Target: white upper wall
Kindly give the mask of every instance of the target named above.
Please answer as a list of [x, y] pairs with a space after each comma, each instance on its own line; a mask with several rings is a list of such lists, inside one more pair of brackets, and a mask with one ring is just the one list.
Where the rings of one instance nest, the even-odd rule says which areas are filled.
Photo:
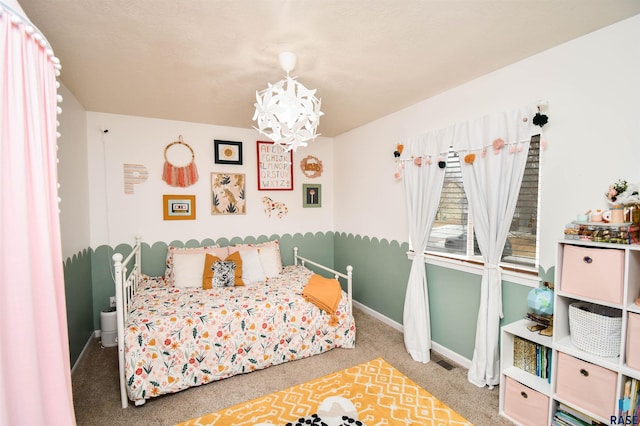
[[[103, 244], [114, 246], [123, 243], [132, 243], [138, 233], [146, 243], [180, 241], [256, 236], [333, 231], [334, 202], [332, 147], [330, 139], [319, 137], [305, 148], [299, 148], [293, 157], [294, 190], [257, 190], [257, 140], [266, 140], [253, 129], [242, 129], [184, 122], [91, 112], [87, 112], [87, 137], [90, 175], [91, 235], [91, 246], [96, 247]], [[247, 208], [245, 215], [211, 215], [211, 172], [242, 173], [246, 175]], [[195, 184], [186, 188], [173, 188], [162, 180], [165, 147], [180, 136], [194, 150], [199, 179]], [[163, 220], [162, 194], [196, 195], [196, 220]], [[222, 165], [214, 163], [214, 139], [243, 142], [243, 165]], [[124, 163], [145, 165], [150, 176], [146, 182], [134, 186], [134, 194], [124, 194]], [[321, 184], [322, 195], [321, 208], [303, 208], [302, 187], [304, 183]], [[311, 154], [323, 162], [324, 171], [320, 177], [308, 178], [303, 174], [300, 165], [301, 160]], [[265, 212], [262, 200], [264, 196], [286, 204], [288, 212], [281, 220], [274, 214], [269, 218]]]
[[[335, 173], [336, 191], [335, 231], [401, 241], [408, 241], [407, 216], [402, 183], [394, 179], [395, 165], [393, 154], [397, 143], [406, 138], [451, 125], [457, 122], [544, 99], [548, 101], [549, 122], [543, 129], [548, 146], [542, 158], [540, 213], [541, 265], [546, 269], [555, 263], [555, 242], [562, 237], [565, 224], [574, 219], [576, 214], [591, 209], [607, 209], [604, 193], [610, 184], [621, 178], [640, 183], [640, 119], [640, 15], [634, 17], [521, 61], [335, 138]], [[536, 30], [531, 28], [533, 38]]]
[[58, 91], [64, 100], [60, 105], [63, 113], [59, 116], [60, 125], [58, 129], [61, 136], [58, 140], [58, 174], [60, 205], [60, 218], [63, 259], [66, 259], [89, 247], [90, 236], [89, 213], [89, 193], [86, 136], [86, 114], [83, 107], [66, 87], [62, 83]]

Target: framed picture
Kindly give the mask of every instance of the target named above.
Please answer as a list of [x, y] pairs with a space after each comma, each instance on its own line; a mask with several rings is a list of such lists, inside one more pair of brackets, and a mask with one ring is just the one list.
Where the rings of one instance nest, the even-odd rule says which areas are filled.
[[163, 220], [196, 220], [196, 206], [195, 195], [163, 195]]
[[321, 184], [303, 184], [303, 207], [307, 208], [312, 207], [321, 207]]
[[212, 215], [237, 215], [246, 213], [246, 183], [245, 174], [223, 173], [211, 172], [211, 211]]
[[286, 152], [283, 147], [272, 142], [257, 141], [258, 175], [258, 190], [293, 190], [293, 151]]
[[214, 160], [216, 164], [228, 164], [241, 165], [243, 164], [242, 155], [242, 142], [238, 142], [219, 140], [214, 140], [214, 148], [215, 158]]

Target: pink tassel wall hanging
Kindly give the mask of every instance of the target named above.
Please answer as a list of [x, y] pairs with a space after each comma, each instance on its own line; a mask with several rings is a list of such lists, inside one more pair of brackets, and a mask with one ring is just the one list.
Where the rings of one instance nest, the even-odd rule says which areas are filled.
[[[188, 144], [184, 142], [180, 134], [179, 140], [171, 143], [165, 147], [164, 154], [165, 162], [164, 162], [162, 179], [169, 185], [173, 187], [187, 187], [197, 182], [199, 176], [195, 162], [195, 155], [193, 149]], [[184, 166], [174, 166], [169, 160], [167, 156], [167, 151], [176, 144], [184, 146], [190, 150], [191, 154], [191, 159], [190, 163]]]

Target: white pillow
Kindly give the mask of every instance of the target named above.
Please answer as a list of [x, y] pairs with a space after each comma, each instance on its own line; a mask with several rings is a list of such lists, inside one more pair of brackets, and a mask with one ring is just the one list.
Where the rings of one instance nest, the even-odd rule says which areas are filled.
[[217, 245], [212, 246], [196, 247], [181, 247], [169, 246], [167, 251], [165, 275], [165, 281], [167, 285], [174, 286], [173, 258], [175, 253], [189, 254], [198, 253], [210, 253], [222, 259], [226, 259], [229, 254], [227, 247], [220, 247]]
[[173, 254], [173, 264], [174, 286], [177, 287], [202, 287], [202, 280], [206, 254], [205, 252], [199, 253], [183, 253], [177, 252]]
[[280, 274], [282, 270], [281, 260], [277, 246], [273, 245], [263, 245], [258, 248], [259, 257], [261, 262], [262, 267], [266, 277], [273, 277]]
[[267, 279], [261, 263], [259, 254], [257, 249], [252, 249], [250, 250], [240, 250], [240, 254], [242, 261], [242, 279], [246, 284], [250, 284], [264, 281]]

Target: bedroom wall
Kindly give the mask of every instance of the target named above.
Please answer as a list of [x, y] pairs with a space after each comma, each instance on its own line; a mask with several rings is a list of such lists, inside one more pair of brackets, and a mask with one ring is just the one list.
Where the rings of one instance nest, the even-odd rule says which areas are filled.
[[[258, 190], [256, 140], [263, 140], [255, 130], [92, 112], [87, 112], [87, 128], [88, 162], [91, 173], [89, 178], [91, 245], [95, 252], [92, 257], [94, 326], [99, 329], [99, 312], [108, 306], [109, 297], [115, 293], [111, 269], [112, 265], [111, 256], [118, 245], [132, 245], [135, 235], [140, 235], [148, 246], [159, 245], [156, 261], [169, 244], [199, 245], [206, 241], [241, 243], [270, 238], [290, 238], [310, 249], [310, 241], [316, 241], [326, 262], [333, 263], [333, 221], [334, 197], [332, 148], [331, 139], [321, 137], [293, 155], [294, 190]], [[246, 178], [246, 214], [234, 215], [211, 215], [211, 172], [244, 173]], [[162, 180], [165, 146], [178, 139], [179, 134], [194, 151], [199, 180], [193, 185], [186, 188], [173, 188]], [[162, 194], [196, 195], [196, 220], [163, 220]], [[214, 139], [243, 142], [243, 165], [222, 165], [214, 163]], [[145, 182], [134, 185], [133, 194], [124, 193], [124, 163], [145, 165], [149, 176]], [[304, 183], [321, 184], [321, 208], [304, 208], [302, 187]], [[310, 178], [304, 175], [300, 166], [301, 160], [310, 155], [322, 161], [323, 171], [320, 177]], [[288, 212], [281, 218], [266, 214], [262, 200], [265, 195], [287, 205]], [[247, 125], [252, 125], [248, 116]], [[285, 245], [283, 251], [291, 249]]]
[[[404, 138], [490, 112], [546, 98], [550, 123], [544, 129], [549, 144], [542, 161], [541, 231], [541, 274], [552, 278], [555, 259], [555, 241], [562, 236], [563, 225], [578, 212], [605, 207], [603, 192], [618, 177], [640, 182], [634, 163], [640, 147], [632, 144], [640, 130], [638, 120], [640, 94], [636, 78], [640, 70], [640, 17], [633, 18], [540, 54], [332, 139], [323, 138], [294, 154], [294, 191], [270, 191], [266, 194], [287, 204], [289, 212], [284, 219], [268, 218], [263, 212], [256, 180], [255, 141], [262, 138], [253, 130], [90, 112], [86, 118], [90, 240], [94, 327], [99, 329], [99, 313], [114, 292], [110, 274], [111, 256], [120, 244], [123, 251], [139, 233], [155, 257], [169, 243], [199, 244], [206, 241], [245, 241], [269, 238], [297, 239], [333, 261], [336, 269], [353, 264], [355, 300], [400, 324], [409, 267], [406, 216], [402, 184], [393, 179], [395, 144]], [[474, 270], [437, 266], [428, 269], [433, 340], [438, 346], [464, 358], [471, 358], [480, 281]], [[213, 170], [247, 174], [248, 210], [245, 216], [210, 216], [208, 175]], [[160, 180], [164, 146], [181, 135], [194, 149], [201, 180], [191, 188], [175, 190]], [[197, 221], [162, 221], [161, 198], [165, 193], [197, 195]], [[505, 323], [518, 319], [526, 310], [526, 294], [539, 278], [527, 280], [507, 279], [503, 287]], [[244, 166], [222, 166], [213, 164], [213, 138], [244, 142]], [[134, 187], [134, 195], [123, 194], [123, 163], [145, 164], [149, 172], [149, 181]], [[302, 209], [301, 183], [322, 183], [322, 209]], [[323, 161], [325, 172], [319, 180], [304, 179], [297, 165], [305, 155], [315, 155]]]
[[59, 117], [60, 126], [58, 130], [61, 135], [58, 141], [58, 156], [59, 162], [58, 173], [60, 205], [60, 219], [67, 316], [71, 365], [73, 365], [93, 332], [93, 299], [91, 277], [91, 252], [90, 245], [88, 168], [87, 159], [86, 128], [86, 114], [83, 107], [65, 86], [61, 85], [59, 93], [63, 98], [62, 113]]
[[[639, 158], [640, 110], [640, 15], [634, 17], [526, 59], [335, 138], [335, 204], [341, 208], [335, 211], [336, 256], [357, 253], [356, 272], [367, 267], [367, 280], [356, 277], [356, 299], [401, 324], [404, 295], [410, 263], [406, 256], [408, 235], [407, 218], [402, 183], [394, 180], [395, 164], [393, 154], [396, 144], [404, 139], [484, 114], [543, 99], [548, 101], [549, 124], [543, 128], [548, 144], [541, 163], [540, 221], [540, 262], [545, 276], [552, 277], [555, 263], [555, 244], [563, 235], [564, 225], [578, 213], [591, 209], [607, 209], [604, 193], [610, 184], [620, 178], [640, 183], [640, 174], [637, 164]], [[447, 268], [428, 268], [432, 333], [435, 342], [467, 358], [471, 358], [475, 333], [479, 278], [474, 273], [453, 271]], [[526, 309], [527, 286], [506, 282], [503, 287], [506, 323], [519, 318]]]

